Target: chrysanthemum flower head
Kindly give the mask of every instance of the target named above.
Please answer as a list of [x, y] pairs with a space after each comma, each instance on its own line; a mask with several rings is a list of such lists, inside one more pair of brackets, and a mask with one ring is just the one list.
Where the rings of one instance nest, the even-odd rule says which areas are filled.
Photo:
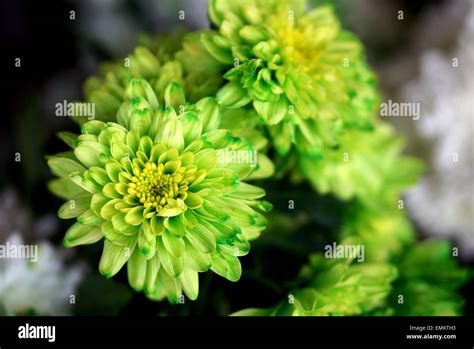
[[228, 107], [239, 107], [252, 103], [263, 123], [267, 126], [276, 149], [281, 156], [287, 154], [293, 142], [300, 151], [316, 157], [321, 156], [325, 145], [334, 146], [338, 144], [338, 136], [346, 126], [370, 130], [372, 117], [377, 99], [374, 76], [364, 61], [362, 46], [354, 36], [340, 28], [339, 22], [329, 7], [319, 7], [306, 14], [306, 1], [292, 0], [251, 0], [247, 1], [227, 0], [211, 0], [209, 6], [210, 19], [219, 31], [206, 31], [201, 37], [202, 44], [215, 59], [226, 66], [225, 78], [230, 81], [216, 94], [219, 102]]
[[252, 170], [250, 163], [222, 161], [221, 152], [244, 152], [253, 151], [248, 142], [234, 137], [227, 130], [219, 129], [219, 107], [213, 98], [205, 98], [194, 104], [186, 103], [183, 90], [178, 83], [171, 83], [165, 88], [163, 100], [160, 104], [150, 84], [144, 79], [132, 79], [125, 92], [125, 101], [117, 111], [117, 122], [89, 121], [82, 125], [82, 134], [75, 138], [69, 136], [68, 140], [74, 151], [50, 157], [48, 162], [53, 172], [61, 177], [49, 186], [56, 193], [69, 200], [58, 210], [61, 218], [77, 218], [77, 222], [67, 231], [64, 241], [66, 247], [94, 243], [103, 239], [104, 247], [99, 269], [107, 277], [113, 276], [127, 263], [129, 282], [134, 289], [143, 291], [152, 299], [168, 298], [172, 302], [177, 302], [183, 291], [191, 300], [198, 297], [198, 272], [210, 270], [232, 281], [237, 281], [242, 273], [238, 257], [247, 254], [249, 250], [248, 239], [257, 236], [265, 226], [266, 220], [256, 209], [266, 210], [270, 208], [268, 203], [257, 200], [265, 195], [263, 190], [242, 181]]
[[320, 252], [309, 256], [309, 263], [302, 268], [297, 282], [301, 283], [301, 287], [290, 293], [289, 297], [273, 307], [264, 309], [253, 308], [241, 310], [233, 315], [248, 316], [341, 316], [366, 315], [386, 306], [386, 298], [392, 289], [392, 283], [398, 275], [397, 269], [389, 263], [363, 263], [359, 264], [353, 259], [326, 259]]

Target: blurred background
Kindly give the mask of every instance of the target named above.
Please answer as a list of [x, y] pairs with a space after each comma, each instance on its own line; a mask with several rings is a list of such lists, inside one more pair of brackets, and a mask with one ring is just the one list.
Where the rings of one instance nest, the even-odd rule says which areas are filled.
[[[0, 313], [25, 313], [32, 307], [43, 314], [88, 314], [203, 315], [224, 314], [246, 307], [269, 306], [280, 300], [284, 291], [280, 283], [292, 279], [310, 251], [307, 247], [323, 243], [316, 241], [307, 244], [310, 234], [304, 231], [267, 241], [262, 236], [252, 248], [258, 252], [243, 259], [243, 263], [250, 266], [238, 284], [237, 292], [231, 292], [236, 285], [207, 273], [201, 277], [200, 301], [181, 307], [149, 302], [143, 295], [130, 292], [124, 272], [112, 280], [103, 279], [95, 270], [102, 246], [88, 246], [66, 251], [59, 245], [70, 222], [59, 220], [55, 214], [62, 201], [48, 192], [46, 183], [51, 177], [44, 158], [44, 154], [53, 154], [65, 149], [54, 133], [60, 131], [78, 131], [71, 119], [54, 116], [54, 107], [57, 102], [82, 99], [82, 83], [89, 76], [98, 73], [99, 62], [125, 56], [136, 46], [137, 34], [166, 32], [183, 27], [190, 30], [209, 27], [206, 0], [98, 0], [56, 1], [46, 6], [41, 1], [17, 1], [2, 1], [0, 15], [2, 38], [2, 111], [0, 135], [0, 244], [10, 239], [39, 243], [47, 253], [46, 265], [33, 272], [24, 265], [0, 265]], [[389, 118], [407, 140], [407, 153], [423, 158], [428, 170], [418, 184], [405, 195], [409, 213], [421, 236], [441, 236], [459, 247], [463, 265], [474, 266], [474, 190], [473, 185], [474, 155], [473, 147], [474, 53], [474, 5], [470, 0], [333, 0], [344, 26], [357, 34], [365, 44], [368, 60], [377, 72], [384, 101], [415, 101], [421, 104], [421, 119], [405, 118]], [[298, 194], [307, 205], [302, 205], [318, 229], [331, 234], [338, 225], [343, 204], [329, 198], [314, 199], [314, 195], [302, 189]], [[474, 314], [472, 282], [461, 291], [468, 300], [465, 313]], [[294, 212], [294, 231], [305, 218]], [[185, 20], [178, 19], [180, 10], [185, 10]], [[65, 301], [46, 302], [47, 296]], [[72, 294], [77, 297], [74, 305], [67, 297]], [[255, 304], [256, 294], [259, 300], [264, 299], [266, 304]], [[313, 0], [314, 5], [329, 1]], [[106, 293], [111, 297], [98, 297]]]

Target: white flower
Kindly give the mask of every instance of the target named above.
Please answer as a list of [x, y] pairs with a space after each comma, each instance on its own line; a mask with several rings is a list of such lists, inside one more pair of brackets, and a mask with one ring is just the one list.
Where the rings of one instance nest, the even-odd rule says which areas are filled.
[[[35, 315], [68, 315], [72, 307], [70, 303], [70, 296], [75, 294], [76, 288], [83, 275], [83, 268], [79, 266], [68, 267], [64, 266], [64, 257], [47, 242], [41, 242], [38, 247], [38, 258], [36, 263], [24, 258], [0, 258], [0, 313], [24, 315], [33, 311]], [[23, 244], [20, 234], [14, 233], [8, 237], [7, 242], [11, 245], [17, 246]]]
[[407, 193], [408, 206], [415, 220], [430, 233], [450, 237], [457, 241], [461, 255], [468, 257], [474, 256], [474, 236], [473, 225], [474, 202], [473, 173], [474, 155], [473, 146], [474, 130], [473, 126], [474, 68], [474, 6], [471, 6], [470, 12], [466, 19], [466, 25], [459, 39], [457, 50], [451, 56], [432, 51], [423, 55], [421, 61], [421, 76], [416, 80], [411, 82], [403, 89], [402, 97], [407, 100], [421, 102], [422, 115], [419, 121], [415, 122], [415, 129], [424, 146], [430, 147], [431, 157], [426, 173], [417, 186]]

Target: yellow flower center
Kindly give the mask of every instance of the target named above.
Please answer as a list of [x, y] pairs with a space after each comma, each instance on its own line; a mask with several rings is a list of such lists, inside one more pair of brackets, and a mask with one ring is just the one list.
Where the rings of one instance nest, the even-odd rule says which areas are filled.
[[175, 206], [182, 202], [187, 198], [188, 182], [182, 178], [186, 169], [183, 165], [179, 167], [171, 173], [164, 173], [171, 171], [166, 171], [162, 163], [158, 164], [147, 162], [143, 168], [134, 165], [133, 172], [134, 176], [132, 176], [131, 180], [128, 184], [128, 193], [135, 196], [143, 205], [145, 209], [154, 208], [157, 213], [165, 206]]
[[282, 44], [284, 60], [289, 63], [294, 65], [306, 71], [310, 71], [314, 67], [318, 51], [316, 46], [310, 35], [306, 32], [300, 29], [300, 28], [288, 26], [281, 30], [279, 36], [283, 43]]

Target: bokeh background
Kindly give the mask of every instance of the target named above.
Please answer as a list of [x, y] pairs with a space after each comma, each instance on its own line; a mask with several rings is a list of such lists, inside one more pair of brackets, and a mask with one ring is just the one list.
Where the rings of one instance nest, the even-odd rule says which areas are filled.
[[[168, 32], [178, 28], [193, 30], [208, 27], [206, 0], [94, 0], [41, 2], [40, 1], [2, 1], [0, 10], [2, 39], [2, 109], [0, 135], [0, 244], [9, 239], [38, 244], [46, 251], [44, 261], [34, 270], [21, 263], [8, 264], [0, 260], [0, 314], [9, 313], [28, 314], [33, 307], [35, 314], [207, 315], [224, 314], [243, 308], [271, 306], [284, 296], [284, 291], [310, 252], [325, 243], [310, 233], [316, 229], [325, 233], [328, 240], [339, 225], [344, 204], [329, 197], [317, 197], [305, 187], [289, 189], [280, 187], [269, 191], [269, 200], [285, 206], [290, 198], [298, 197], [298, 210], [292, 211], [292, 225], [281, 229], [285, 222], [273, 221], [269, 229], [275, 231], [270, 240], [264, 235], [252, 246], [253, 252], [242, 260], [245, 272], [237, 285], [208, 273], [201, 276], [200, 300], [179, 307], [149, 301], [142, 295], [131, 292], [123, 272], [111, 281], [101, 277], [96, 269], [101, 250], [100, 246], [86, 246], [67, 251], [61, 247], [61, 240], [70, 223], [57, 218], [55, 213], [62, 202], [47, 191], [46, 183], [51, 177], [44, 156], [65, 150], [55, 133], [62, 130], [77, 131], [77, 126], [69, 118], [54, 116], [55, 103], [82, 99], [82, 83], [89, 76], [98, 73], [99, 62], [127, 55], [135, 47], [139, 33]], [[474, 6], [471, 0], [333, 0], [344, 26], [357, 34], [365, 44], [368, 60], [377, 73], [384, 101], [392, 100], [398, 102], [415, 101], [421, 104], [421, 118], [417, 121], [404, 117], [390, 119], [407, 140], [407, 153], [422, 158], [427, 164], [426, 172], [417, 185], [405, 194], [408, 211], [421, 237], [442, 236], [460, 248], [462, 265], [474, 267], [474, 190], [473, 185], [474, 155], [473, 147], [474, 125]], [[474, 315], [473, 295], [474, 287], [472, 281], [461, 290], [467, 301], [464, 313]], [[21, 67], [15, 67], [15, 58], [21, 58]], [[180, 10], [185, 12], [185, 20], [178, 19]], [[459, 61], [459, 67], [453, 67], [454, 57]], [[75, 304], [71, 304], [69, 296], [75, 295]], [[329, 1], [312, 0], [314, 5]], [[399, 11], [403, 11], [403, 20], [398, 19]]]

